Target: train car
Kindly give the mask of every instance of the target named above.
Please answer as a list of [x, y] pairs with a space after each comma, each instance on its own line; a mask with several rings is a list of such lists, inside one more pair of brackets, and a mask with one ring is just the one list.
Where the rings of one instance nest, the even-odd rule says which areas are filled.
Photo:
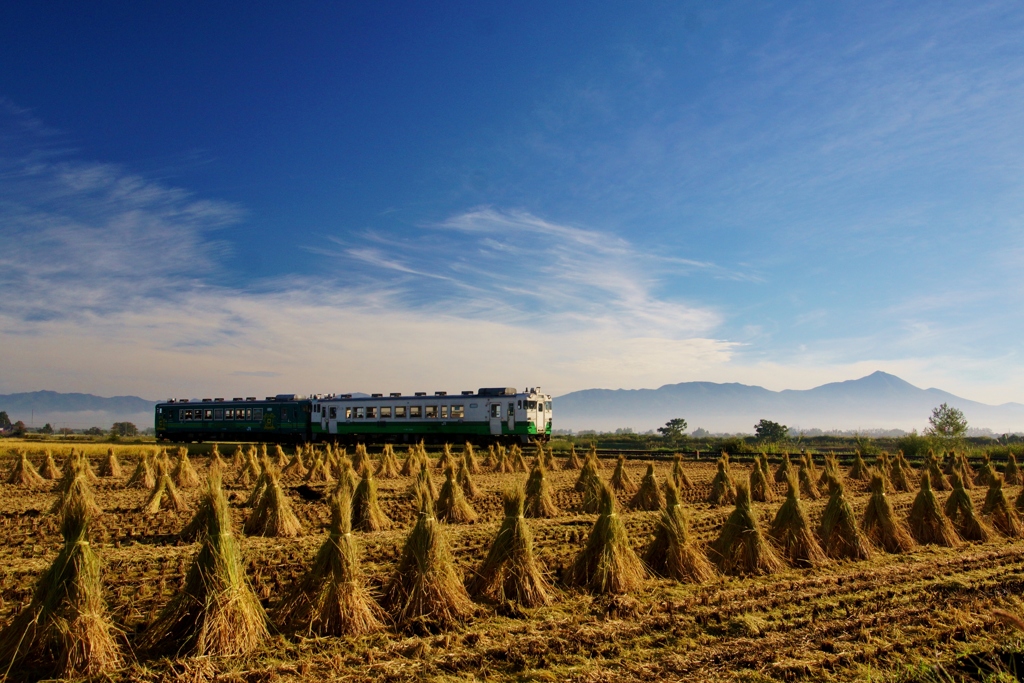
[[222, 398], [204, 399], [174, 399], [155, 405], [155, 429], [157, 439], [178, 442], [237, 441], [277, 443], [300, 443], [311, 441], [311, 419], [312, 401], [306, 396], [294, 394], [282, 394], [259, 400], [254, 397], [226, 399]]
[[514, 388], [481, 388], [475, 392], [466, 391], [450, 396], [445, 392], [436, 392], [431, 397], [421, 391], [411, 396], [374, 394], [369, 397], [357, 397], [346, 394], [312, 399], [311, 433], [313, 441], [367, 442], [414, 442], [422, 439], [429, 442], [498, 441], [527, 443], [532, 440], [549, 441], [552, 427], [552, 397], [535, 388], [519, 392]]

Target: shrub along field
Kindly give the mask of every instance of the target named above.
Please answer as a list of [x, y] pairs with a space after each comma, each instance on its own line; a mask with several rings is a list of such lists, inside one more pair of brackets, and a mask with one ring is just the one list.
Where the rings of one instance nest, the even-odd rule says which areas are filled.
[[722, 460], [608, 460], [584, 453], [537, 457], [536, 450], [411, 452], [266, 452], [226, 445], [160, 452], [152, 447], [89, 445], [72, 456], [66, 448], [47, 453], [41, 444], [14, 445], [0, 460], [0, 629], [0, 670], [14, 680], [100, 675], [119, 680], [366, 680], [475, 679], [603, 681], [650, 680], [1011, 680], [1024, 636], [1024, 529], [1016, 512], [1022, 479], [1014, 468], [951, 455], [912, 463], [895, 456], [844, 466], [820, 458], [770, 456], [743, 465]]

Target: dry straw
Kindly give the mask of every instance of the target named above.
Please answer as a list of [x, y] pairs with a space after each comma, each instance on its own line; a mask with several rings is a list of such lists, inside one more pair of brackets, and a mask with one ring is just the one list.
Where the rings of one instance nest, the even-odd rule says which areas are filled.
[[621, 594], [636, 590], [642, 586], [645, 576], [644, 567], [632, 548], [623, 522], [616, 509], [616, 500], [613, 492], [607, 483], [599, 479], [599, 512], [586, 544], [566, 571], [565, 580], [568, 585], [584, 588], [596, 594]]
[[420, 469], [420, 465], [417, 450], [412, 446], [408, 446], [407, 453], [402, 465], [400, 472], [401, 476], [414, 476]]
[[655, 529], [653, 539], [644, 552], [643, 561], [650, 571], [660, 576], [684, 582], [705, 583], [714, 580], [717, 575], [715, 568], [696, 544], [689, 531], [688, 519], [681, 502], [678, 489], [670, 478], [665, 484], [665, 504]]
[[308, 471], [302, 456], [303, 450], [301, 446], [297, 446], [291, 459], [283, 468], [281, 472], [282, 477], [290, 479], [301, 480], [305, 477]]
[[681, 453], [675, 453], [671, 473], [671, 478], [678, 490], [685, 490], [693, 488], [693, 486], [685, 471], [683, 464], [683, 457]]
[[910, 551], [915, 544], [909, 531], [903, 523], [897, 519], [885, 494], [885, 481], [883, 475], [879, 472], [874, 472], [869, 485], [871, 493], [861, 524], [861, 529], [872, 543], [890, 553], [901, 553]]
[[99, 469], [99, 474], [101, 477], [120, 478], [123, 474], [121, 467], [113, 447], [108, 447], [107, 454]]
[[931, 475], [927, 470], [922, 474], [920, 489], [913, 503], [908, 520], [908, 525], [912, 535], [917, 542], [923, 544], [933, 544], [952, 547], [959, 545], [960, 540], [951, 522], [944, 514], [931, 486]]
[[385, 600], [399, 627], [410, 630], [428, 632], [455, 626], [467, 620], [473, 614], [473, 605], [456, 568], [442, 526], [435, 517], [432, 498], [429, 492], [420, 487], [417, 491], [419, 514], [412, 530], [407, 538], [393, 575], [385, 588]]
[[893, 490], [900, 492], [909, 492], [911, 489], [910, 479], [913, 474], [904, 456], [902, 451], [899, 451], [891, 467], [890, 476], [890, 480]]
[[328, 455], [326, 451], [322, 451], [313, 455], [309, 469], [306, 474], [304, 481], [309, 484], [324, 484], [332, 482], [333, 478], [328, 465]]
[[248, 535], [281, 538], [292, 538], [302, 534], [302, 526], [292, 510], [290, 500], [280, 485], [279, 480], [271, 465], [265, 468], [265, 488], [244, 526], [244, 532]]
[[717, 539], [709, 548], [710, 558], [722, 573], [733, 575], [759, 575], [775, 573], [784, 569], [785, 564], [772, 544], [761, 532], [752, 504], [748, 484], [741, 483], [736, 486], [736, 507], [725, 522]]
[[27, 452], [23, 449], [18, 449], [18, 458], [7, 478], [7, 483], [13, 485], [25, 486], [33, 488], [43, 486], [46, 480], [39, 474], [32, 462], [28, 459]]
[[392, 522], [381, 509], [378, 498], [377, 485], [371, 467], [365, 467], [363, 475], [350, 500], [340, 487], [334, 498], [341, 495], [346, 506], [351, 508], [351, 526], [360, 531], [373, 532], [391, 528]]
[[600, 507], [600, 490], [602, 482], [597, 471], [596, 451], [592, 450], [585, 459], [575, 486], [575, 490], [582, 493], [582, 511], [589, 513], [597, 513]]
[[801, 465], [798, 472], [798, 480], [801, 493], [810, 500], [817, 500], [821, 495], [816, 482], [815, 472], [813, 468], [813, 462], [809, 454]]
[[171, 600], [148, 630], [141, 635], [137, 644], [141, 650], [162, 653], [198, 656], [228, 656], [249, 654], [261, 646], [269, 637], [266, 614], [246, 578], [236, 540], [233, 535], [230, 513], [218, 474], [210, 477], [201, 507], [208, 508], [205, 531], [199, 535], [201, 545], [198, 553], [187, 573], [183, 587]]
[[387, 479], [398, 478], [400, 467], [392, 445], [386, 443], [383, 448], [376, 472], [378, 478]]
[[96, 501], [85, 474], [79, 463], [74, 465], [64, 474], [57, 487], [57, 497], [52, 506], [50, 512], [65, 517], [69, 511], [81, 506], [90, 518], [103, 513]]
[[641, 510], [654, 511], [659, 510], [665, 505], [665, 499], [659, 486], [654, 471], [654, 465], [649, 463], [646, 472], [636, 493], [630, 502], [629, 507], [634, 510]]
[[354, 455], [351, 460], [351, 465], [356, 475], [361, 476], [370, 465], [370, 461], [365, 444], [356, 444]]
[[[930, 484], [930, 489], [937, 491], [945, 491], [949, 489], [948, 483], [943, 473], [938, 461], [933, 453], [930, 450], [926, 459], [926, 468], [929, 476]], [[970, 473], [963, 472], [965, 484], [970, 480]]]
[[476, 522], [478, 516], [465, 497], [462, 488], [455, 479], [454, 466], [449, 466], [445, 471], [445, 481], [442, 485], [436, 502], [437, 516], [443, 522], [460, 524]]
[[799, 484], [791, 471], [788, 481], [788, 488], [784, 502], [777, 512], [769, 529], [769, 535], [778, 545], [782, 553], [795, 567], [811, 567], [823, 564], [827, 558], [812, 530], [809, 520], [799, 498]]
[[[358, 547], [350, 523], [353, 513], [347, 491], [331, 498], [331, 518], [328, 535], [322, 544], [310, 568], [279, 608], [278, 619], [280, 623], [311, 636], [358, 636], [381, 630], [384, 613], [371, 595], [359, 563]], [[370, 475], [367, 469], [363, 477]]]
[[201, 482], [199, 477], [192, 465], [189, 459], [187, 448], [179, 448], [178, 454], [179, 458], [175, 468], [172, 474], [173, 479], [178, 486], [184, 488], [193, 488], [199, 486]]
[[992, 529], [976, 515], [972, 499], [964, 487], [962, 478], [959, 473], [954, 473], [950, 478], [953, 490], [945, 505], [945, 514], [950, 520], [959, 536], [964, 540], [969, 541], [987, 542], [992, 536]]
[[610, 484], [613, 490], [624, 494], [631, 495], [636, 492], [638, 487], [629, 474], [625, 466], [625, 456], [620, 454], [614, 471], [610, 479]]
[[867, 481], [870, 477], [870, 471], [863, 458], [860, 450], [859, 449], [855, 451], [855, 456], [853, 464], [850, 469], [848, 476], [850, 479], [858, 481]]
[[488, 455], [484, 458], [483, 467], [487, 469], [494, 470], [498, 463], [496, 455], [494, 446], [489, 444], [488, 449]]
[[750, 488], [751, 498], [757, 502], [773, 502], [775, 497], [768, 471], [767, 456], [763, 454], [755, 459], [754, 466], [750, 476]]
[[[534, 556], [532, 534], [525, 518], [525, 495], [523, 489], [517, 486], [503, 492], [504, 517], [487, 555], [470, 584], [469, 589], [473, 595], [501, 603], [511, 601], [528, 608], [549, 605], [551, 589], [538, 562]], [[543, 462], [533, 471], [543, 471]]]
[[239, 443], [236, 447], [233, 452], [231, 464], [233, 468], [238, 468], [242, 466], [245, 461], [245, 457], [243, 449]]
[[160, 460], [157, 464], [156, 482], [146, 502], [142, 507], [142, 511], [151, 514], [155, 514], [164, 509], [179, 511], [187, 509], [187, 503], [179, 493], [173, 481], [168, 473], [164, 462]]
[[538, 462], [533, 467], [526, 483], [524, 508], [526, 517], [539, 518], [551, 518], [557, 516], [560, 512], [552, 500], [550, 486], [546, 474], [546, 470], [542, 462]]
[[788, 483], [790, 476], [794, 472], [789, 453], [784, 453], [780, 464], [774, 474], [774, 483]]
[[335, 488], [338, 490], [346, 489], [351, 497], [353, 495], [356, 487], [356, 473], [353, 466], [353, 462], [346, 455], [342, 454], [337, 459], [334, 466], [337, 483]]
[[1003, 473], [1004, 483], [1011, 486], [1021, 484], [1021, 474], [1017, 464], [1016, 456], [1011, 451], [1007, 457], [1007, 462], [1003, 469]]
[[472, 475], [476, 475], [480, 474], [480, 467], [477, 461], [473, 445], [469, 442], [466, 442], [463, 449], [461, 460], [461, 467]]
[[418, 489], [423, 488], [430, 496], [432, 501], [436, 501], [438, 494], [433, 478], [426, 460], [420, 460], [420, 469], [415, 478], [412, 487], [412, 493], [415, 498], [418, 494]]
[[458, 469], [457, 478], [457, 482], [461, 487], [466, 498], [470, 500], [475, 499], [480, 495], [468, 467], [464, 465]]
[[991, 462], [986, 458], [979, 469], [977, 474], [974, 479], [973, 483], [978, 486], [988, 486], [994, 474], [996, 474]]
[[451, 446], [448, 442], [443, 445], [442, 455], [438, 458], [437, 465], [437, 470], [443, 473], [448, 467], [455, 465], [455, 459], [451, 450]]
[[545, 449], [542, 444], [538, 442], [537, 446], [542, 456], [545, 467], [548, 471], [557, 471], [561, 469], [561, 466], [555, 457], [553, 449], [550, 446]]
[[148, 490], [153, 488], [156, 482], [150, 453], [143, 453], [141, 456], [133, 473], [127, 484], [128, 487]]
[[838, 460], [834, 454], [829, 453], [825, 455], [824, 464], [821, 474], [818, 478], [816, 483], [819, 488], [823, 487], [827, 487], [830, 478], [841, 480], [842, 478], [840, 471]]
[[845, 496], [844, 486], [840, 480], [833, 478], [828, 481], [829, 491], [829, 498], [823, 513], [819, 528], [819, 536], [822, 542], [822, 546], [828, 556], [837, 559], [867, 560], [871, 557], [870, 543], [858, 527], [853, 510]]
[[736, 488], [728, 471], [726, 456], [724, 455], [717, 461], [717, 471], [715, 476], [711, 483], [710, 492], [708, 498], [708, 502], [714, 505], [727, 505], [736, 502]]
[[52, 452], [50, 449], [46, 449], [44, 461], [40, 471], [42, 477], [47, 480], [54, 480], [60, 477], [60, 471], [54, 460]]
[[515, 472], [526, 473], [528, 469], [522, 450], [517, 444], [513, 444], [509, 454], [512, 466], [512, 470]]
[[570, 444], [570, 451], [565, 464], [565, 469], [579, 469], [583, 466], [577, 454], [574, 444]]
[[100, 563], [90, 546], [88, 530], [90, 514], [78, 499], [64, 510], [61, 528], [64, 543], [54, 562], [36, 583], [31, 601], [0, 634], [0, 666], [4, 667], [0, 678], [5, 679], [13, 671], [23, 675], [31, 670], [46, 669], [47, 673], [62, 678], [98, 678], [108, 676], [122, 666], [123, 658], [108, 617], [102, 595]]
[[499, 443], [496, 450], [496, 462], [494, 466], [494, 473], [511, 473], [515, 471], [511, 460], [504, 446]]
[[1003, 483], [1002, 477], [993, 472], [989, 478], [989, 486], [981, 513], [990, 516], [993, 527], [1003, 535], [1010, 538], [1020, 538], [1024, 533], [1024, 528], [1017, 513], [1009, 502], [1002, 487]]

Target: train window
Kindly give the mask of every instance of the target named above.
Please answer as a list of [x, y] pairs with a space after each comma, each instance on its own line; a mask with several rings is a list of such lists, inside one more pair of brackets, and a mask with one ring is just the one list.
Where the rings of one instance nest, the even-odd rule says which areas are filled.
[[183, 412], [185, 412], [184, 418], [187, 422], [192, 420], [192, 412], [194, 412], [190, 409], [187, 409]]
[[224, 413], [223, 409], [215, 409], [214, 412], [214, 420], [223, 420], [223, 413]]
[[253, 409], [249, 408], [248, 408], [246, 409], [245, 410], [245, 418], [243, 418], [247, 421], [251, 421], [253, 418]]
[[422, 409], [420, 405], [409, 406], [409, 414], [410, 418], [420, 418]]
[[346, 420], [347, 420], [352, 418], [352, 408], [350, 407], [346, 407], [345, 410], [345, 416]]
[[406, 406], [395, 406], [395, 418], [406, 418]]
[[[282, 421], [288, 421], [289, 419], [289, 411], [287, 410], [282, 410]], [[336, 408], [332, 408], [332, 417], [334, 417], [334, 413], [336, 412]]]
[[314, 412], [316, 413], [320, 413], [321, 411], [321, 406], [318, 404], [317, 403], [314, 407]]
[[376, 419], [377, 410], [375, 406], [371, 406], [366, 408], [367, 414], [367, 418], [372, 419]]
[[508, 405], [508, 414], [510, 417], [514, 416], [515, 412], [515, 408], [513, 403], [511, 401]]
[[463, 405], [451, 405], [451, 418], [464, 418], [464, 410], [465, 410]]
[[337, 415], [337, 409], [334, 405], [329, 408], [329, 418], [332, 419], [336, 419]]
[[365, 417], [365, 409], [362, 407], [355, 407], [355, 413], [354, 417], [357, 419], [361, 419]]
[[438, 414], [437, 411], [438, 407], [435, 405], [426, 405], [425, 408], [425, 417], [431, 419], [437, 418]]
[[440, 417], [445, 420], [448, 416], [448, 407], [447, 405], [444, 405], [440, 406]]
[[521, 409], [522, 407], [522, 402], [523, 401], [519, 400], [515, 403], [517, 403], [517, 407]]
[[545, 408], [548, 412], [552, 410], [552, 402], [550, 401], [546, 401], [545, 403], [544, 401]]
[[495, 417], [500, 418], [502, 413], [501, 412], [501, 404], [492, 404], [490, 407], [490, 415], [493, 419]]
[[528, 401], [527, 405], [528, 409], [536, 409], [537, 407], [537, 402], [535, 401]]
[[184, 421], [184, 411], [183, 409], [179, 409], [178, 414], [179, 412], [178, 419], [180, 421]]
[[382, 419], [391, 418], [392, 412], [392, 406], [381, 406], [380, 411], [380, 416]]
[[231, 420], [235, 419], [235, 412], [237, 412], [233, 409], [225, 409], [225, 419], [227, 420]]
[[208, 409], [204, 411], [204, 419], [207, 420], [212, 420], [213, 418], [213, 411], [212, 409]]
[[263, 416], [263, 408], [254, 408], [253, 411], [253, 421], [261, 421]]

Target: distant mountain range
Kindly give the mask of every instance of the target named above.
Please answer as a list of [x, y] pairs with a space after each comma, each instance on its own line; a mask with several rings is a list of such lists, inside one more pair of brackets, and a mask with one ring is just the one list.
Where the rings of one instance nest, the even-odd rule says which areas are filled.
[[[734, 383], [688, 382], [651, 389], [625, 390], [591, 389], [569, 393], [554, 399], [555, 428], [574, 430], [631, 428], [639, 432], [659, 427], [672, 418], [681, 417], [688, 420], [690, 431], [701, 427], [711, 432], [752, 433], [756, 423], [763, 418], [786, 424], [792, 428], [832, 430], [924, 429], [932, 409], [945, 402], [963, 411], [972, 427], [990, 429], [995, 432], [1024, 432], [1024, 404], [1010, 403], [994, 406], [964, 399], [938, 389], [921, 389], [893, 375], [879, 371], [859, 379], [822, 385], [813, 389], [773, 391], [761, 387]], [[13, 420], [77, 428], [96, 426], [107, 428], [115, 421], [132, 421], [141, 428], [152, 427], [154, 402], [130, 395], [107, 398], [87, 394], [41, 391], [0, 396], [0, 410], [6, 411]]]
[[968, 400], [938, 389], [921, 389], [893, 375], [878, 371], [860, 379], [827, 384], [808, 390], [771, 391], [761, 387], [733, 383], [689, 382], [663, 386], [657, 389], [622, 390], [590, 389], [570, 393], [554, 399], [555, 428], [575, 430], [611, 430], [628, 427], [640, 432], [659, 427], [670, 419], [680, 417], [686, 419], [690, 429], [703, 428], [711, 432], [752, 433], [757, 422], [763, 418], [804, 429], [818, 428], [823, 430], [924, 429], [933, 408], [945, 402], [963, 411], [971, 427], [986, 428], [998, 433], [1024, 431], [1024, 404], [1012, 403], [995, 406]]

